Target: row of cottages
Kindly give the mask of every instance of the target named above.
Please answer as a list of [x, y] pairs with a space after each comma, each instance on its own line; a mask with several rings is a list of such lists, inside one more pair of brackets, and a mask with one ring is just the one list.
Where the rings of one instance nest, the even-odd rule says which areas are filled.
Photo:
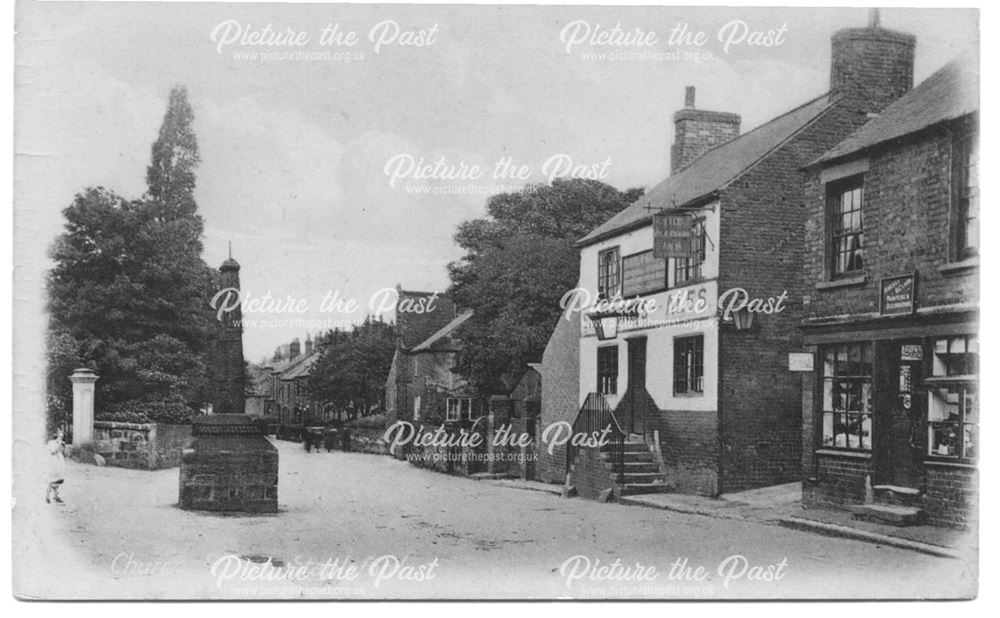
[[319, 355], [311, 336], [307, 335], [304, 348], [297, 337], [291, 343], [280, 347], [276, 352], [270, 366], [270, 398], [263, 401], [265, 416], [277, 418], [277, 422], [283, 426], [298, 426], [309, 420], [326, 420], [323, 407], [320, 403], [314, 401], [307, 395], [306, 382], [311, 370]]
[[[694, 88], [687, 88], [685, 107], [675, 114], [670, 176], [637, 201], [580, 240], [580, 286], [594, 298], [655, 299], [656, 311], [591, 311], [579, 319], [577, 395], [572, 407], [548, 408], [547, 399], [566, 407], [566, 393], [545, 393], [559, 387], [544, 378], [551, 365], [556, 373], [565, 362], [566, 320], [562, 320], [550, 342], [563, 356], [543, 360], [542, 422], [571, 419], [576, 429], [603, 425], [613, 417], [616, 435], [600, 466], [587, 449], [567, 452], [568, 481], [586, 496], [671, 490], [712, 496], [803, 479], [803, 376], [790, 370], [790, 355], [803, 353], [803, 320], [816, 314], [818, 300], [840, 288], [805, 281], [807, 202], [814, 192], [803, 183], [803, 171], [912, 89], [915, 37], [882, 28], [875, 12], [867, 27], [842, 29], [833, 35], [829, 91], [741, 135], [739, 115], [696, 108]], [[697, 231], [695, 257], [661, 259], [653, 256], [655, 212], [684, 213]], [[823, 219], [828, 255], [819, 261], [825, 265], [863, 263], [863, 252], [849, 253], [861, 237], [853, 234], [850, 201], [839, 219]], [[922, 241], [915, 236], [897, 237], [897, 246], [918, 250]], [[768, 312], [751, 312], [738, 301], [757, 298]], [[836, 314], [844, 312], [825, 300], [820, 306]], [[905, 187], [918, 193], [924, 189], [915, 182]]]
[[814, 161], [807, 169], [805, 247], [804, 346], [815, 365], [802, 381], [804, 500], [806, 506], [851, 507], [858, 515], [903, 523], [924, 520], [937, 524], [965, 525], [976, 518], [979, 400], [979, 319], [978, 64], [976, 57], [962, 57], [945, 66], [858, 131]]

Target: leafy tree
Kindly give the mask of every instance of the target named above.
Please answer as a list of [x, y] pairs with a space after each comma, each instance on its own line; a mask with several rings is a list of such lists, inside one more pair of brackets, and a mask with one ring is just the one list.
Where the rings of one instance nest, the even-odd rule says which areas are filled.
[[[55, 264], [47, 279], [49, 320], [49, 423], [64, 420], [71, 407], [71, 387], [68, 377], [75, 367], [89, 366], [100, 372], [96, 399], [98, 415], [131, 402], [186, 404], [193, 407], [208, 399], [211, 343], [218, 328], [208, 303], [216, 288], [215, 273], [201, 259], [203, 225], [193, 197], [194, 168], [198, 161], [197, 143], [191, 128], [192, 115], [183, 88], [174, 88], [158, 141], [152, 147], [152, 162], [147, 173], [148, 193], [140, 200], [127, 200], [102, 187], [84, 189], [64, 211], [65, 229], [49, 250]], [[176, 407], [153, 406], [149, 409], [170, 409], [169, 418], [176, 418]]]
[[576, 286], [579, 278], [579, 258], [575, 242], [641, 196], [643, 189], [632, 189], [622, 192], [599, 181], [579, 179], [557, 179], [550, 185], [537, 185], [526, 191], [492, 196], [487, 203], [487, 217], [461, 223], [454, 239], [467, 252], [462, 259], [449, 265], [451, 285], [448, 293], [460, 307], [473, 309], [474, 315], [463, 325], [462, 338], [465, 345], [455, 369], [482, 395], [507, 392], [527, 362], [538, 361], [560, 314], [559, 301], [566, 292]]
[[369, 318], [351, 331], [332, 330], [318, 339], [319, 355], [306, 382], [307, 391], [313, 400], [331, 404], [339, 410], [351, 410], [351, 416], [367, 413], [371, 406], [381, 400], [385, 383], [385, 377], [389, 371], [395, 349], [395, 331], [391, 324]]

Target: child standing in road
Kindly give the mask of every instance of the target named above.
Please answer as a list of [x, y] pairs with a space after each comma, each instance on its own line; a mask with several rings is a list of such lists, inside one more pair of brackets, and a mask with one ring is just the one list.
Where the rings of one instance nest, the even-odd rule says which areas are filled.
[[65, 448], [63, 428], [58, 428], [54, 438], [48, 441], [47, 446], [49, 455], [47, 480], [48, 484], [46, 496], [46, 503], [56, 502], [62, 505], [63, 501], [59, 495], [59, 488], [64, 481], [65, 461], [64, 449]]

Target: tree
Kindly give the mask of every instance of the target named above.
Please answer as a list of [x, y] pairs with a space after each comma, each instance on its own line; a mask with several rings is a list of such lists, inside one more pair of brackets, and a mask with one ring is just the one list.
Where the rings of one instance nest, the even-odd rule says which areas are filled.
[[174, 88], [159, 139], [152, 148], [152, 161], [147, 176], [150, 186], [141, 200], [127, 200], [102, 187], [84, 189], [64, 211], [65, 229], [49, 251], [55, 264], [47, 279], [49, 320], [49, 422], [66, 414], [72, 402], [69, 375], [75, 367], [90, 366], [100, 373], [96, 394], [97, 414], [128, 402], [168, 402], [196, 406], [207, 399], [211, 344], [217, 328], [209, 303], [216, 286], [214, 272], [201, 259], [203, 224], [193, 199], [194, 167], [198, 160], [197, 145], [190, 125], [192, 117], [183, 88]]
[[363, 415], [374, 404], [380, 401], [395, 349], [395, 332], [392, 326], [382, 321], [369, 318], [351, 331], [332, 330], [318, 339], [319, 355], [306, 382], [307, 391], [313, 400], [333, 405], [339, 410], [350, 409], [355, 415], [360, 411]]
[[451, 284], [448, 293], [459, 306], [473, 310], [473, 316], [462, 326], [464, 348], [454, 369], [482, 396], [507, 392], [528, 362], [538, 361], [561, 312], [559, 301], [566, 292], [576, 286], [579, 278], [579, 258], [574, 243], [641, 196], [642, 188], [622, 192], [599, 181], [578, 179], [557, 179], [550, 185], [537, 185], [528, 191], [491, 196], [487, 204], [487, 217], [465, 222], [459, 226], [454, 240], [467, 252], [462, 259], [449, 265]]

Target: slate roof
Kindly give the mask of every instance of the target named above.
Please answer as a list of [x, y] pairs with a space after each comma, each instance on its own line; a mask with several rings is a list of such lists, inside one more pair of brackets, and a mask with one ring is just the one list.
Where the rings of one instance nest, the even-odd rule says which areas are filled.
[[410, 352], [430, 351], [435, 343], [447, 337], [453, 333], [473, 315], [473, 311], [466, 311], [460, 315], [420, 344], [414, 347]]
[[882, 113], [820, 157], [814, 164], [829, 162], [921, 130], [944, 121], [952, 120], [979, 110], [979, 68], [977, 59], [969, 54], [952, 61], [940, 69], [911, 91], [887, 107]]
[[736, 179], [775, 149], [834, 106], [836, 102], [827, 93], [758, 127], [704, 153], [680, 171], [662, 181], [641, 198], [578, 241], [577, 246], [585, 246], [617, 232], [651, 220], [653, 212], [645, 208], [677, 208], [709, 196]]
[[313, 353], [299, 360], [299, 362], [285, 371], [280, 378], [283, 380], [289, 380], [308, 375], [312, 367], [320, 355], [316, 352]]

